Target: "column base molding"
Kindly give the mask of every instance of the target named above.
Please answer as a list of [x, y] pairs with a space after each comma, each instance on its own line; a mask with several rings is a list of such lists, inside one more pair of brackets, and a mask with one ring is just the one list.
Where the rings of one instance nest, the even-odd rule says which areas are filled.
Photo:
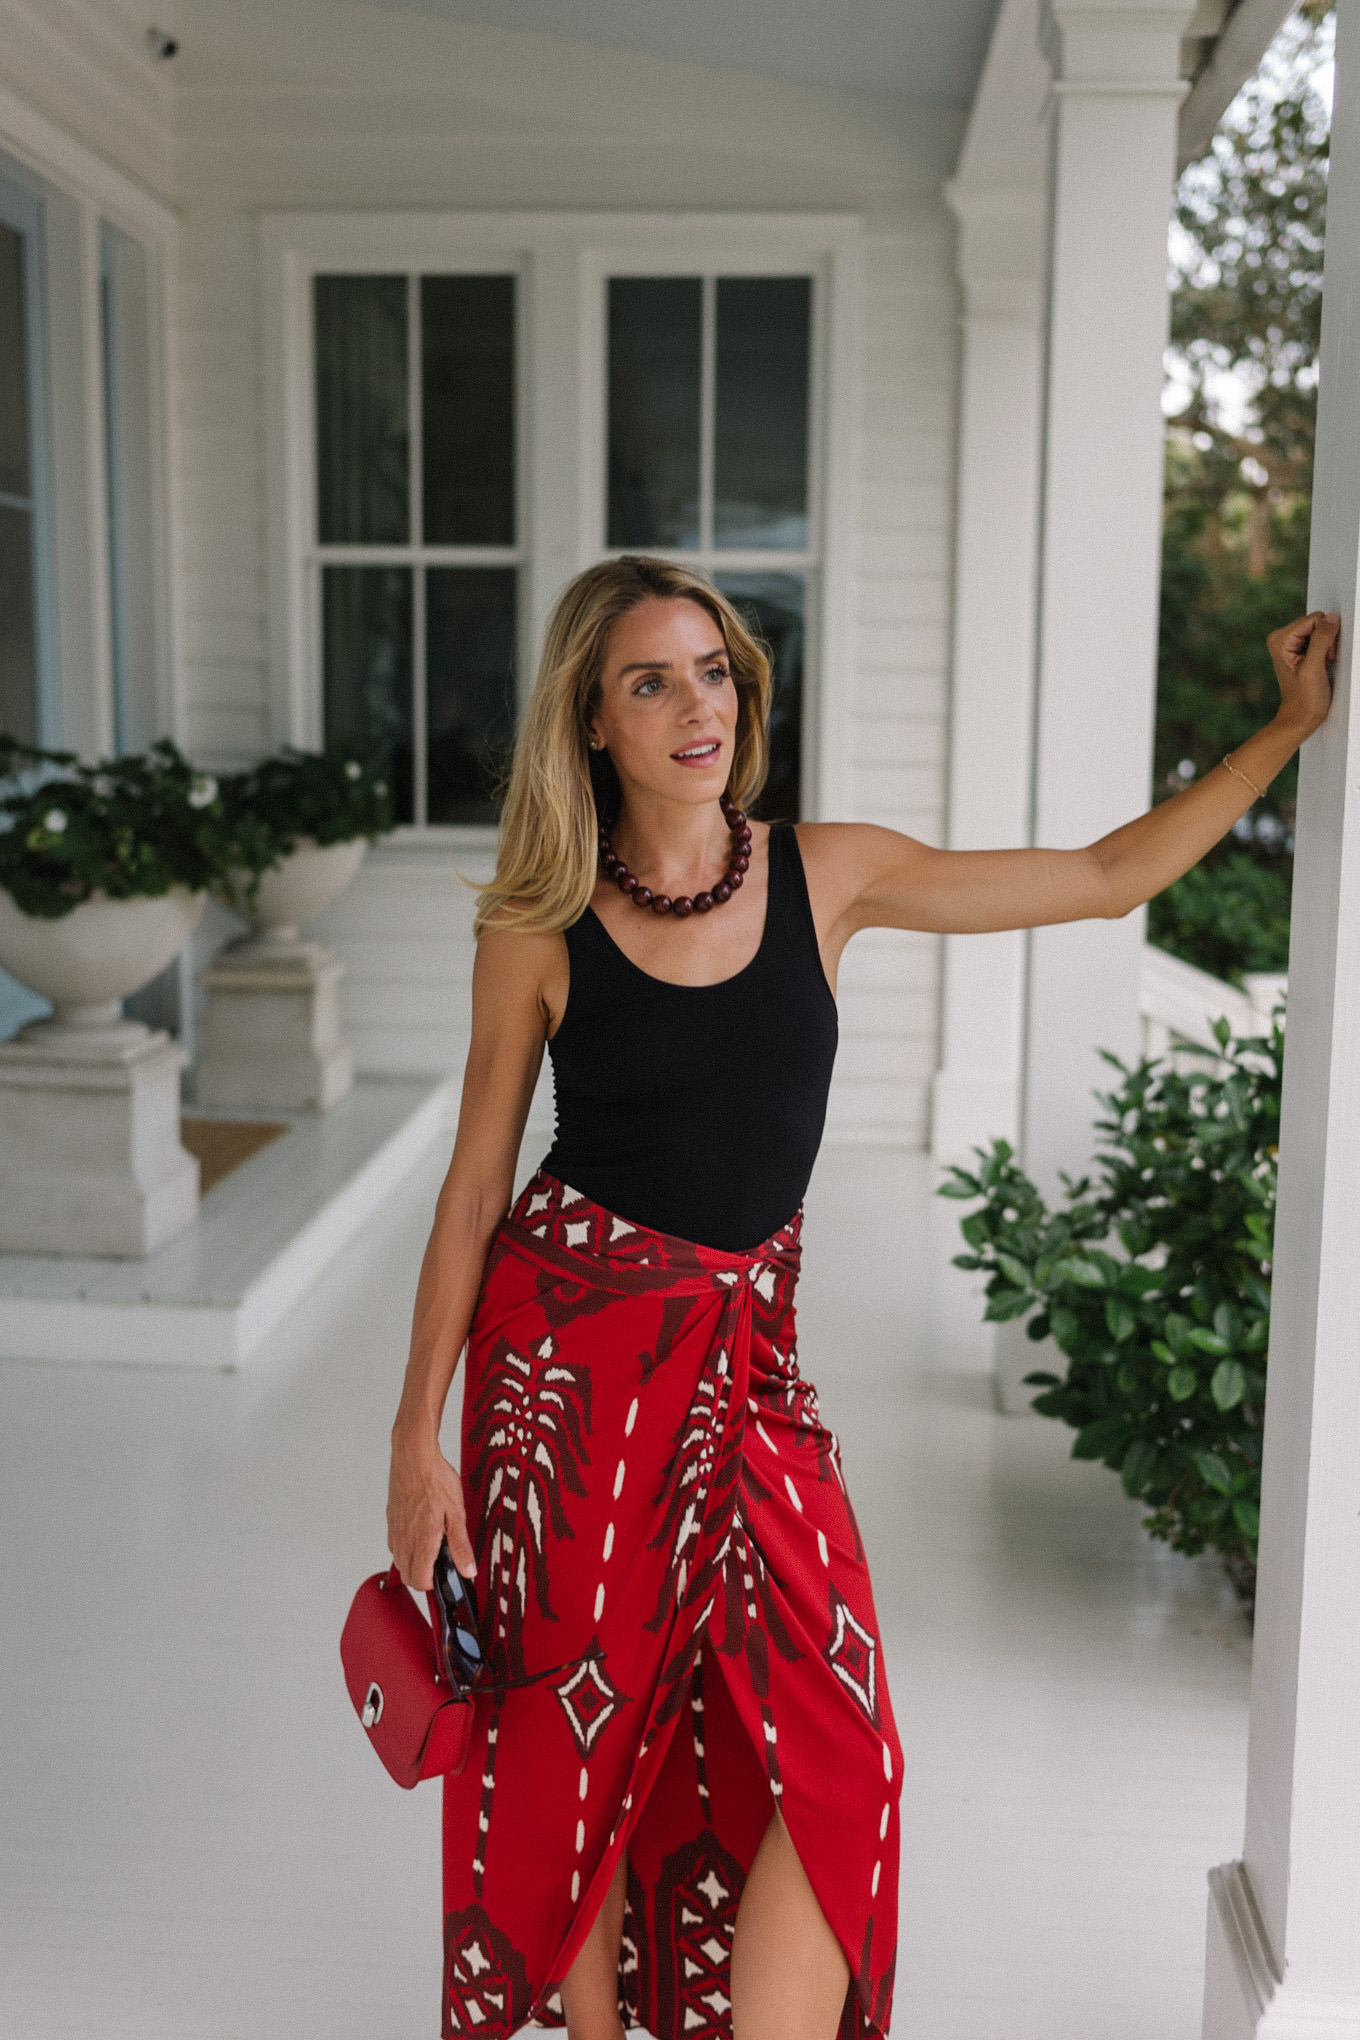
[[1280, 1979], [1244, 1865], [1238, 1860], [1210, 1871], [1203, 2040], [1360, 2040], [1360, 1994], [1313, 1992]]
[[1109, 78], [1054, 79], [1049, 89], [1054, 98], [1096, 97], [1107, 99], [1112, 97], [1168, 100], [1178, 105], [1186, 98], [1190, 89], [1189, 81], [1180, 80], [1152, 80]]

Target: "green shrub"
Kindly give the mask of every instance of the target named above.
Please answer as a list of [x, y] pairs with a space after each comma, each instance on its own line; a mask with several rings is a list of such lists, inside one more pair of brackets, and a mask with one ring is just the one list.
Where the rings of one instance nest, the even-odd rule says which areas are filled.
[[976, 1173], [954, 1168], [941, 1194], [980, 1203], [961, 1223], [969, 1250], [955, 1265], [988, 1275], [985, 1317], [996, 1322], [1027, 1317], [1027, 1332], [1036, 1342], [1050, 1334], [1068, 1361], [1065, 1376], [1039, 1371], [1025, 1378], [1042, 1389], [1034, 1408], [1074, 1427], [1073, 1457], [1102, 1461], [1120, 1474], [1126, 1493], [1147, 1503], [1146, 1529], [1181, 1552], [1217, 1551], [1247, 1604], [1254, 1594], [1283, 1039], [1278, 1024], [1269, 1039], [1233, 1042], [1220, 1021], [1221, 1056], [1188, 1075], [1162, 1062], [1123, 1067], [1119, 1088], [1104, 1096], [1093, 1176], [1067, 1184], [1065, 1205], [1051, 1211], [1003, 1141], [980, 1151]]
[[1291, 872], [1239, 852], [1214, 865], [1196, 865], [1149, 904], [1148, 938], [1159, 947], [1215, 975], [1238, 983], [1244, 973], [1284, 971], [1288, 962], [1291, 886]]

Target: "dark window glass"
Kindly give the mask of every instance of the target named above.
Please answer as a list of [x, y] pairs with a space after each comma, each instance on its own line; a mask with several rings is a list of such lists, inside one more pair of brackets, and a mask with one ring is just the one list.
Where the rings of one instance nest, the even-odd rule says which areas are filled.
[[427, 685], [428, 819], [431, 823], [495, 823], [499, 813], [497, 789], [510, 760], [515, 731], [516, 572], [511, 568], [430, 568], [427, 574]]
[[412, 575], [407, 568], [327, 565], [322, 569], [323, 687], [326, 744], [382, 769], [392, 789], [397, 819], [407, 823], [413, 819], [412, 684]]
[[724, 547], [761, 547], [802, 550], [808, 543], [807, 485], [811, 284], [807, 277], [786, 278], [722, 278], [717, 281], [714, 544]]
[[752, 812], [765, 821], [800, 819], [800, 804], [805, 626], [805, 585], [802, 576], [775, 573], [718, 575], [716, 584], [728, 596], [753, 634], [764, 642], [770, 654], [774, 681], [769, 731], [770, 767], [766, 784]]
[[321, 543], [403, 543], [409, 541], [409, 439], [407, 285], [404, 277], [318, 276], [314, 279], [318, 472], [318, 536]]
[[610, 547], [695, 547], [699, 541], [700, 404], [702, 337], [702, 282], [697, 278], [611, 278], [608, 305], [608, 503], [607, 542]]
[[24, 247], [22, 234], [0, 222], [0, 495], [26, 497], [30, 496], [28, 401], [25, 340]]
[[37, 742], [37, 670], [33, 584], [32, 511], [0, 504], [0, 729], [28, 744]]
[[428, 276], [421, 279], [423, 470], [424, 539], [429, 544], [512, 545], [515, 541], [515, 278], [495, 276]]

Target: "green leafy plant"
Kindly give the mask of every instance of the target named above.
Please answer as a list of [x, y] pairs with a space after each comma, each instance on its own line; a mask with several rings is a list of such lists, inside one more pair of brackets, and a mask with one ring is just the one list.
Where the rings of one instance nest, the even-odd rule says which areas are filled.
[[366, 837], [371, 841], [393, 829], [393, 807], [386, 780], [361, 761], [337, 751], [313, 753], [288, 748], [266, 758], [248, 770], [221, 779], [222, 806], [229, 822], [243, 837], [254, 829], [268, 834], [275, 848], [275, 861], [307, 837], [324, 846]]
[[0, 884], [25, 914], [57, 920], [96, 893], [115, 899], [162, 895], [177, 885], [203, 890], [229, 868], [263, 869], [277, 853], [262, 834], [239, 831], [228, 818], [217, 779], [196, 771], [168, 739], [143, 754], [88, 767], [71, 753], [39, 750], [0, 734]]
[[1104, 1097], [1092, 1177], [1066, 1182], [1066, 1204], [1051, 1210], [1003, 1141], [981, 1151], [975, 1172], [954, 1168], [941, 1194], [978, 1203], [961, 1223], [968, 1250], [955, 1265], [988, 1275], [985, 1317], [996, 1322], [1025, 1318], [1031, 1339], [1051, 1338], [1068, 1360], [1065, 1376], [1039, 1370], [1025, 1378], [1040, 1389], [1034, 1408], [1075, 1428], [1074, 1458], [1100, 1460], [1119, 1473], [1126, 1493], [1147, 1503], [1146, 1529], [1181, 1552], [1217, 1551], [1247, 1605], [1254, 1595], [1283, 1040], [1278, 1022], [1269, 1038], [1233, 1041], [1222, 1021], [1216, 1029], [1221, 1054], [1188, 1074], [1168, 1063], [1118, 1064], [1121, 1085]]

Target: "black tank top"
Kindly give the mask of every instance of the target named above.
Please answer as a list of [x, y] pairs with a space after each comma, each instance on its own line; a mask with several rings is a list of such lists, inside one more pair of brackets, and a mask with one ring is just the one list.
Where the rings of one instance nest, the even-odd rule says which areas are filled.
[[710, 986], [679, 986], [656, 978], [629, 961], [591, 908], [565, 932], [570, 964], [569, 1004], [549, 1048], [555, 1077], [556, 1136], [542, 1168], [621, 1217], [671, 1235], [735, 1253], [758, 1245], [792, 1217], [802, 1200], [820, 1143], [838, 1035], [836, 1004], [823, 971], [795, 829], [784, 823], [770, 829], [767, 910], [760, 947], [751, 962], [732, 977]]

